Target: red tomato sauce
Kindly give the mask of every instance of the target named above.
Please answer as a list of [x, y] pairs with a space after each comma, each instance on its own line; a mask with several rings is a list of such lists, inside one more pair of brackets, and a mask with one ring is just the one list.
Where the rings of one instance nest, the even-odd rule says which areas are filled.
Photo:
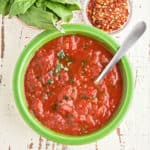
[[47, 127], [57, 132], [70, 135], [81, 135], [88, 134], [95, 131], [99, 129], [106, 124], [110, 119], [114, 113], [118, 106], [120, 102], [122, 94], [123, 84], [121, 72], [119, 66], [117, 65], [113, 68], [99, 84], [100, 85], [95, 85], [93, 81], [101, 72], [104, 68], [109, 62], [112, 57], [111, 53], [99, 43], [99, 42], [85, 36], [77, 35], [69, 35], [60, 37], [49, 42], [39, 49], [34, 56], [31, 61], [27, 69], [25, 77], [25, 93], [28, 104], [29, 109], [36, 117], [39, 121]]

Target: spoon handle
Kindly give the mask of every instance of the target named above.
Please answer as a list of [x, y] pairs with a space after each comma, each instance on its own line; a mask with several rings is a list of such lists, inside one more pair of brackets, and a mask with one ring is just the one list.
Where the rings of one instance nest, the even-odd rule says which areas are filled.
[[135, 44], [138, 39], [142, 36], [146, 29], [146, 25], [145, 22], [139, 22], [139, 23], [135, 25], [135, 26], [129, 34], [124, 41], [122, 45], [114, 56], [109, 63], [104, 69], [98, 77], [94, 82], [96, 83], [94, 84], [98, 84], [100, 80], [104, 78], [104, 77], [111, 69], [121, 58], [129, 49], [133, 44]]

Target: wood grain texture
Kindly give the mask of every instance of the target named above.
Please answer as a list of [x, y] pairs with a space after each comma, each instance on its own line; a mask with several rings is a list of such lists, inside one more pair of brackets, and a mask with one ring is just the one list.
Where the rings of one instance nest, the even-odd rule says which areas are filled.
[[5, 33], [4, 29], [5, 31], [4, 27], [5, 29], [4, 21], [4, 17], [2, 17], [1, 21], [2, 19], [1, 24], [1, 52], [0, 50], [1, 54], [1, 60], [4, 56], [5, 44]]
[[[128, 24], [125, 29], [118, 33], [111, 35], [121, 44], [124, 38], [130, 31], [134, 24], [140, 20], [144, 20], [147, 24], [148, 29], [147, 30], [140, 42], [135, 45], [127, 55], [131, 63], [134, 76], [134, 95], [132, 99], [132, 103], [128, 112], [126, 116], [123, 121], [117, 129], [103, 139], [97, 141], [97, 142], [79, 146], [68, 146], [55, 143], [44, 138], [40, 136], [34, 131], [24, 122], [19, 113], [15, 105], [13, 97], [12, 88], [12, 77], [15, 64], [19, 56], [23, 49], [29, 42], [32, 39], [38, 34], [42, 32], [42, 30], [33, 29], [23, 24], [15, 18], [11, 19], [11, 20], [6, 17], [4, 18], [0, 17], [0, 60], [0, 150], [111, 150], [149, 150], [150, 144], [150, 121], [149, 117], [150, 111], [150, 35], [150, 18], [149, 14], [150, 6], [150, 0], [131, 0], [132, 8], [132, 15]], [[77, 12], [74, 16], [72, 22], [79, 23], [84, 23], [83, 17], [81, 12]], [[86, 0], [82, 0], [83, 3]]]

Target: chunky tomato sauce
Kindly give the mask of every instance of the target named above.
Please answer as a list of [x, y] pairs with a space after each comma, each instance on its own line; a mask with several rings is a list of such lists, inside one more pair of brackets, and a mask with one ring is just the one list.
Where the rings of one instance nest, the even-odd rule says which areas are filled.
[[122, 94], [123, 83], [121, 73], [118, 65], [113, 68], [102, 81], [98, 85], [94, 85], [94, 80], [101, 72], [104, 68], [109, 62], [112, 56], [108, 50], [103, 47], [100, 43], [90, 38], [84, 36], [78, 35], [70, 35], [66, 36], [60, 37], [49, 42], [42, 47], [38, 50], [28, 66], [27, 71], [25, 77], [25, 93], [29, 107], [30, 111], [36, 116], [39, 121], [47, 127], [57, 132], [72, 135], [79, 135], [88, 134], [95, 131], [99, 129], [103, 126], [109, 121], [119, 104]]

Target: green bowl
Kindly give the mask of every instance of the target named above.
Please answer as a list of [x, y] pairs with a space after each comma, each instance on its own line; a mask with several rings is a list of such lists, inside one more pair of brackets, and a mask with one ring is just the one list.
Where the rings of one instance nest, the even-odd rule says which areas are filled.
[[42, 136], [48, 139], [59, 143], [75, 145], [79, 145], [92, 142], [104, 137], [105, 136], [116, 128], [124, 116], [128, 109], [131, 99], [133, 91], [133, 81], [132, 74], [130, 66], [126, 57], [122, 58], [119, 64], [123, 75], [123, 83], [124, 81], [123, 94], [122, 99], [118, 109], [117, 110], [109, 122], [102, 128], [97, 131], [87, 135], [77, 136], [70, 136], [58, 133], [49, 129], [43, 125], [29, 112], [24, 91], [24, 79], [26, 71], [27, 68], [30, 61], [38, 49], [43, 45], [49, 41], [61, 36], [66, 35], [73, 34], [78, 34], [87, 36], [92, 38], [100, 42], [101, 43], [110, 50], [110, 52], [114, 53], [118, 50], [119, 46], [112, 38], [112, 37], [102, 31], [90, 26], [75, 24], [67, 24], [63, 26], [63, 27], [65, 31], [65, 34], [63, 34], [55, 30], [51, 31], [46, 31], [42, 33], [36, 37], [26, 46], [21, 55], [19, 58], [14, 71], [13, 82], [13, 90], [16, 104], [20, 113], [24, 119], [29, 125], [32, 128], [36, 131]]

